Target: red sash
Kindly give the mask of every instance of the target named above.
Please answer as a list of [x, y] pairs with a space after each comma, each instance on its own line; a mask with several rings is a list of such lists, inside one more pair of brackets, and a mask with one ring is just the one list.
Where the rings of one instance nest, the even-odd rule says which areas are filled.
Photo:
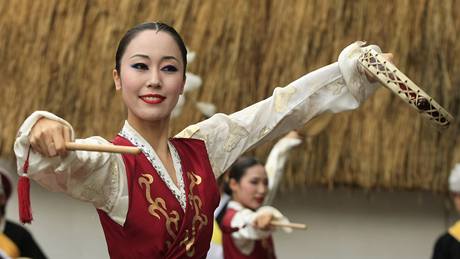
[[231, 235], [234, 232], [239, 230], [231, 227], [231, 222], [237, 211], [231, 208], [227, 208], [227, 209], [221, 223], [222, 235], [222, 239], [224, 254], [224, 258], [239, 259], [260, 259], [258, 258], [274, 259], [276, 258], [274, 250], [273, 242], [271, 236], [260, 240], [256, 240], [255, 243], [254, 248], [250, 254], [248, 255], [243, 254], [235, 244]]
[[[112, 220], [105, 212], [98, 210], [99, 215], [106, 239], [109, 253], [112, 258], [205, 258], [209, 247], [212, 234], [213, 222], [213, 213], [219, 202], [219, 194], [204, 142], [200, 140], [190, 139], [172, 139], [171, 141], [180, 156], [187, 199], [185, 213], [174, 195], [160, 177], [144, 154], [136, 155], [123, 155], [128, 180], [129, 198], [129, 208], [125, 224], [121, 226]], [[133, 146], [130, 142], [119, 135], [113, 143], [117, 145]]]

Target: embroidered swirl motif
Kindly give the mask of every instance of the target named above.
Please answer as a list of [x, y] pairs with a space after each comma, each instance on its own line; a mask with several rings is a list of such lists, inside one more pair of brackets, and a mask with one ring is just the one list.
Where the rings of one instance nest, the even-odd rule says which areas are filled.
[[[148, 210], [151, 215], [159, 219], [161, 218], [158, 212], [163, 215], [166, 220], [166, 228], [169, 235], [174, 239], [177, 237], [179, 216], [178, 212], [174, 210], [168, 215], [166, 204], [164, 199], [158, 197], [153, 200], [151, 196], [150, 186], [153, 182], [153, 176], [149, 174], [142, 174], [142, 176], [138, 178], [138, 182], [140, 186], [145, 185], [145, 195], [147, 200], [150, 204]], [[171, 241], [165, 241], [168, 248], [172, 245]]]
[[[202, 202], [199, 196], [194, 194], [193, 191], [194, 187], [200, 184], [202, 180], [201, 177], [189, 171], [187, 175], [190, 180], [189, 197], [190, 207], [194, 212], [190, 229], [185, 230], [184, 238], [179, 245], [184, 245], [187, 256], [192, 257], [195, 252], [195, 246], [197, 232], [199, 232], [202, 228], [208, 224], [208, 220], [207, 216], [201, 213]], [[145, 196], [150, 205], [149, 206], [148, 210], [150, 214], [160, 220], [161, 214], [166, 220], [166, 227], [168, 233], [173, 240], [177, 238], [179, 215], [174, 209], [169, 215], [168, 213], [165, 201], [161, 198], [152, 199], [150, 191], [150, 186], [153, 182], [153, 176], [149, 174], [141, 174], [143, 175], [137, 179], [142, 189], [143, 184], [145, 187]], [[172, 243], [172, 242], [168, 240], [166, 244], [169, 249]]]
[[179, 244], [185, 244], [186, 253], [189, 257], [193, 256], [195, 252], [195, 248], [194, 245], [196, 241], [196, 235], [202, 228], [208, 224], [208, 220], [207, 216], [201, 213], [202, 202], [198, 195], [195, 195], [193, 192], [194, 187], [200, 184], [202, 180], [200, 176], [197, 175], [192, 172], [188, 172], [187, 175], [190, 180], [189, 196], [189, 200], [191, 208], [193, 208], [195, 214], [194, 215], [192, 221], [192, 230], [186, 230], [185, 236], [184, 240]]

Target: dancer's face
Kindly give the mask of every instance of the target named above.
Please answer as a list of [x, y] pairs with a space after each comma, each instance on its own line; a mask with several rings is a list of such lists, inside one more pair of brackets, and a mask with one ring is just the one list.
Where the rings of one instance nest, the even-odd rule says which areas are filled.
[[178, 100], [179, 96], [183, 91], [185, 81], [184, 74], [184, 64], [179, 47], [172, 37], [166, 32], [150, 30], [144, 30], [134, 37], [128, 45], [121, 59], [120, 68], [120, 73], [116, 70], [113, 71], [114, 82], [117, 90], [121, 90], [123, 100], [128, 109], [128, 122], [135, 124], [143, 121], [152, 122], [168, 119], [172, 111]]
[[230, 187], [232, 191], [232, 196], [234, 200], [242, 204], [243, 206], [254, 210], [259, 208], [263, 203], [268, 190], [268, 180], [266, 172], [264, 167], [260, 164], [256, 164], [256, 165], [249, 167], [241, 178], [239, 182], [234, 179], [230, 179]]

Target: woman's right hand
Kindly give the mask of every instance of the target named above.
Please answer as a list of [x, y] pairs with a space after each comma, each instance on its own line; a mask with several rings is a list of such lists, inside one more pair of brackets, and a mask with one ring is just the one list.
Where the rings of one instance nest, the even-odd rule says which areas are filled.
[[268, 212], [264, 212], [257, 216], [254, 221], [253, 224], [254, 227], [261, 230], [267, 231], [271, 229], [271, 224], [270, 224], [274, 217], [272, 213]]
[[65, 125], [57, 121], [45, 118], [40, 118], [35, 124], [32, 128], [28, 138], [32, 148], [36, 152], [37, 152], [46, 157], [65, 156], [67, 153], [65, 146], [65, 142], [70, 142], [71, 130]]

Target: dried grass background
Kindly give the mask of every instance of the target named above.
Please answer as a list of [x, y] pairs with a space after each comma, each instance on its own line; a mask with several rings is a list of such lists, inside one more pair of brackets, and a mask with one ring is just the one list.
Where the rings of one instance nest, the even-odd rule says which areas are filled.
[[[110, 140], [122, 125], [125, 113], [119, 94], [115, 92], [111, 76], [116, 45], [124, 32], [135, 24], [146, 21], [159, 20], [173, 25], [183, 36], [189, 48], [198, 54], [188, 70], [203, 77], [203, 87], [187, 96], [189, 100], [212, 102], [217, 105], [219, 112], [231, 113], [270, 95], [274, 87], [285, 85], [307, 72], [335, 61], [341, 50], [351, 42], [363, 39], [381, 46], [384, 51], [395, 53], [395, 63], [411, 78], [455, 116], [459, 113], [460, 46], [457, 42], [460, 28], [460, 0], [394, 0], [390, 1], [364, 0], [294, 0], [170, 1], [46, 0], [0, 0], [0, 7], [0, 99], [0, 155], [11, 156], [16, 131], [25, 117], [35, 110], [47, 110], [60, 115], [74, 125], [78, 136], [102, 135]], [[318, 130], [304, 129], [305, 141], [294, 153], [288, 164], [285, 180], [285, 187], [317, 185], [345, 185], [370, 189], [417, 189], [445, 192], [448, 174], [455, 162], [460, 162], [458, 122], [443, 132], [438, 131], [386, 89], [382, 88], [357, 111], [329, 116]], [[190, 101], [183, 107], [186, 112], [173, 122], [173, 134], [202, 118]], [[273, 143], [261, 145], [253, 154], [264, 159]]]

